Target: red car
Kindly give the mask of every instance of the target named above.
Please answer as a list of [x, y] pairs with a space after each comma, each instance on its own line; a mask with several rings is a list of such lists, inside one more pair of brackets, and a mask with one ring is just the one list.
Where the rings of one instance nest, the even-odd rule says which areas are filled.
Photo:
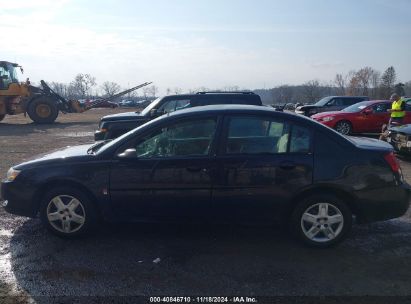
[[[375, 100], [371, 101], [365, 101], [357, 103], [340, 111], [332, 112], [324, 112], [313, 115], [311, 118], [345, 135], [353, 133], [375, 133], [380, 132], [383, 124], [387, 124], [390, 117], [390, 112], [387, 110], [391, 108], [391, 102], [384, 100]], [[404, 124], [411, 123], [411, 112], [406, 112]]]

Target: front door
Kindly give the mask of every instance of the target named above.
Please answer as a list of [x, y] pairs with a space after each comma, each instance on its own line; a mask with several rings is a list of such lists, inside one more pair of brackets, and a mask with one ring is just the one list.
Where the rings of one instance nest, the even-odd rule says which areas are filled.
[[224, 124], [226, 132], [225, 139], [217, 156], [218, 177], [212, 193], [213, 216], [228, 218], [235, 220], [248, 220], [273, 219], [281, 216], [287, 204], [296, 192], [312, 183], [313, 158], [311, 140], [311, 131], [307, 128], [282, 121], [278, 121], [264, 117], [249, 117], [236, 116], [226, 118]]
[[112, 207], [122, 215], [138, 217], [163, 217], [196, 216], [206, 215], [209, 211], [212, 182], [215, 164], [210, 154], [218, 119], [212, 117], [201, 119], [173, 122], [140, 136], [128, 143], [117, 152], [118, 156], [112, 163], [110, 182], [110, 191]]

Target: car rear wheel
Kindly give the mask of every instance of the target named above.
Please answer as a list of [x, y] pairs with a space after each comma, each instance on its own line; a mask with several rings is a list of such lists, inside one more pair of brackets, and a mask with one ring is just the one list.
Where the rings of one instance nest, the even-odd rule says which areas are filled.
[[346, 121], [341, 121], [336, 124], [335, 129], [336, 131], [344, 135], [349, 135], [352, 131], [352, 126], [350, 122]]
[[83, 192], [73, 188], [67, 187], [61, 187], [50, 191], [46, 194], [41, 203], [40, 217], [44, 225], [53, 233], [59, 236], [68, 238], [84, 234], [94, 228], [96, 221], [96, 213], [94, 207], [87, 196]]
[[309, 197], [297, 205], [292, 215], [291, 228], [295, 236], [304, 243], [309, 246], [322, 248], [332, 246], [342, 241], [350, 231], [352, 223], [352, 215], [350, 210], [342, 200], [333, 195], [314, 195]]

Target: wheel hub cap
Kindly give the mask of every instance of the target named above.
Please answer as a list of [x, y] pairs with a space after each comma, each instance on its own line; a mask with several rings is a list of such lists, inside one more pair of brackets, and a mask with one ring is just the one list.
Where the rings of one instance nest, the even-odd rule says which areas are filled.
[[342, 214], [340, 210], [334, 205], [329, 203], [319, 203], [309, 207], [303, 214], [301, 220], [301, 225], [303, 232], [307, 238], [315, 242], [327, 242], [332, 240], [336, 238], [341, 232], [343, 228], [344, 223], [344, 219]]
[[49, 105], [45, 104], [41, 104], [36, 107], [36, 114], [41, 117], [43, 118], [47, 118], [51, 113], [51, 109]]
[[53, 198], [49, 203], [47, 207], [47, 218], [51, 226], [58, 231], [68, 234], [73, 233], [79, 230], [85, 224], [86, 215], [84, 207], [80, 201], [74, 197], [69, 195], [60, 195]]

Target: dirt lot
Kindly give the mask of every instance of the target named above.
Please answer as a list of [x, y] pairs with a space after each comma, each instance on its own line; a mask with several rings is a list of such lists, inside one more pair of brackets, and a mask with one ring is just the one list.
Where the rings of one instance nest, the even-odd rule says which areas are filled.
[[[293, 241], [280, 229], [256, 227], [164, 225], [103, 225], [92, 237], [68, 241], [57, 238], [47, 233], [37, 220], [11, 216], [0, 209], [0, 302], [33, 301], [41, 303], [62, 302], [61, 296], [123, 296], [146, 295], [185, 296], [189, 295], [218, 296], [238, 295], [243, 296], [264, 296], [391, 295], [411, 295], [411, 218], [409, 214], [400, 219], [364, 226], [354, 226], [350, 238], [338, 247], [326, 250], [316, 250], [303, 247]], [[92, 142], [98, 119], [103, 115], [122, 110], [95, 109], [86, 113], [61, 115], [55, 125], [41, 126], [33, 124], [25, 116], [7, 117], [0, 125], [0, 175], [4, 176], [10, 166], [34, 155], [69, 145]], [[402, 159], [401, 164], [407, 180], [411, 183], [411, 163]], [[1, 297], [13, 294], [12, 298]]]

